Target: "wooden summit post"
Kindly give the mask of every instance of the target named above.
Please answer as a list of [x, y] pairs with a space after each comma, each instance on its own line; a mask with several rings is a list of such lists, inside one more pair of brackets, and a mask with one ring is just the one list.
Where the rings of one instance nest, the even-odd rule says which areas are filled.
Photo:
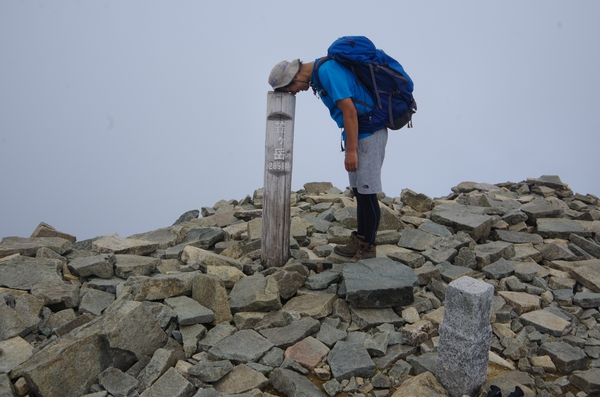
[[266, 268], [283, 266], [288, 261], [290, 254], [290, 227], [291, 223], [290, 206], [292, 170], [294, 121], [296, 97], [288, 93], [268, 91], [265, 151], [265, 162], [263, 200], [262, 233], [261, 249], [262, 263]]

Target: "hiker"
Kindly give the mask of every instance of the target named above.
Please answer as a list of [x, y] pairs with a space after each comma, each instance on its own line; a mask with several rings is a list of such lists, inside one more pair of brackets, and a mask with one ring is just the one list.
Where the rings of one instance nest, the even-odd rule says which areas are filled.
[[[313, 75], [316, 62], [303, 63], [297, 59], [289, 62], [285, 61], [279, 62], [272, 70], [269, 77], [269, 83], [275, 91], [286, 92], [295, 95], [299, 92], [313, 88], [330, 112], [331, 117], [343, 131], [342, 139], [345, 144], [345, 154], [344, 165], [349, 177], [349, 183], [356, 198], [358, 228], [352, 232], [350, 242], [345, 245], [338, 245], [333, 249], [336, 254], [346, 257], [351, 257], [350, 262], [377, 257], [375, 239], [380, 220], [380, 207], [377, 194], [382, 192], [381, 172], [388, 135], [388, 131], [384, 124], [378, 125], [370, 132], [359, 129], [358, 114], [365, 114], [369, 109], [360, 103], [373, 106], [373, 101], [367, 91], [356, 79], [351, 71], [337, 61], [332, 59], [319, 65], [317, 77]], [[313, 83], [318, 80], [320, 83], [318, 87]]]

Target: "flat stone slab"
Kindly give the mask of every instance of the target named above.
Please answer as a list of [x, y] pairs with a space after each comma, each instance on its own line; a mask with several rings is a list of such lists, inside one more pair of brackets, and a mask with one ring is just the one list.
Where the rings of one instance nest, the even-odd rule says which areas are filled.
[[68, 269], [74, 274], [81, 277], [87, 277], [94, 276], [106, 279], [113, 277], [114, 273], [114, 265], [116, 261], [115, 255], [111, 253], [107, 254], [95, 255], [87, 257], [75, 258], [68, 263]]
[[586, 371], [577, 371], [570, 376], [569, 377], [569, 381], [576, 387], [584, 392], [589, 395], [596, 395], [600, 394], [600, 368], [592, 368]]
[[[236, 395], [248, 392], [254, 389], [264, 389], [268, 383], [268, 379], [261, 373], [244, 364], [238, 365], [231, 371], [216, 383], [214, 385], [216, 391], [227, 395], [232, 394]], [[222, 394], [218, 394], [220, 397]]]
[[350, 312], [353, 323], [357, 325], [361, 329], [369, 329], [386, 323], [390, 323], [398, 326], [403, 324], [404, 320], [396, 314], [392, 308], [360, 308], [350, 307]]
[[59, 260], [46, 258], [31, 258], [22, 256], [18, 256], [0, 264], [0, 286], [17, 289], [26, 290], [30, 290], [35, 284], [46, 284], [53, 283], [62, 284], [64, 280], [58, 275], [62, 265]]
[[159, 244], [140, 239], [130, 238], [123, 238], [115, 234], [115, 235], [102, 237], [92, 243], [92, 249], [100, 253], [130, 254], [135, 255], [146, 255], [152, 253], [158, 249]]
[[543, 343], [540, 347], [540, 354], [543, 355], [545, 354], [550, 356], [559, 373], [564, 374], [572, 373], [573, 371], [585, 369], [588, 361], [588, 357], [583, 350], [564, 342], [551, 342], [547, 343]]
[[502, 258], [509, 259], [515, 256], [514, 244], [501, 241], [495, 241], [489, 243], [477, 245], [474, 250], [479, 268], [482, 268], [499, 260]]
[[600, 266], [597, 265], [600, 261], [596, 260], [587, 261], [589, 265], [578, 266], [571, 268], [569, 272], [574, 279], [580, 283], [594, 292], [600, 293]]
[[443, 239], [440, 237], [435, 235], [428, 232], [417, 229], [404, 229], [401, 235], [397, 245], [403, 248], [409, 249], [417, 251], [424, 251], [429, 248], [439, 243]]
[[525, 313], [540, 310], [541, 306], [540, 298], [538, 296], [529, 294], [524, 292], [501, 291], [497, 294], [503, 297], [508, 305], [513, 308], [518, 315], [521, 315]]
[[14, 337], [0, 341], [0, 354], [2, 358], [0, 361], [0, 374], [6, 373], [7, 375], [14, 368], [31, 357], [34, 348], [31, 344], [19, 336]]
[[15, 254], [20, 254], [26, 256], [35, 256], [38, 249], [45, 247], [50, 249], [60, 255], [61, 255], [71, 249], [72, 242], [64, 238], [58, 237], [33, 237], [29, 238], [15, 237], [4, 237], [0, 243], [0, 258], [1, 258]]
[[280, 310], [303, 317], [307, 316], [318, 319], [325, 317], [332, 313], [334, 302], [338, 300], [337, 295], [329, 293], [315, 293], [292, 297]]
[[327, 362], [330, 366], [333, 377], [338, 380], [349, 379], [354, 376], [358, 376], [368, 378], [375, 375], [376, 369], [375, 365], [365, 347], [359, 343], [354, 343], [339, 341], [333, 348], [327, 356]]
[[116, 260], [115, 267], [115, 275], [123, 279], [127, 279], [131, 276], [150, 276], [155, 270], [157, 266], [161, 264], [161, 260], [157, 258], [148, 257], [136, 255], [120, 254], [115, 256]]
[[306, 317], [296, 321], [295, 321], [286, 326], [280, 327], [268, 328], [260, 331], [260, 334], [269, 340], [274, 345], [280, 348], [284, 349], [302, 340], [311, 335], [316, 334], [319, 330], [321, 325], [319, 321], [311, 317]]
[[131, 286], [134, 299], [138, 301], [148, 300], [153, 301], [181, 295], [191, 295], [193, 280], [199, 272], [190, 272], [188, 273], [181, 273], [166, 275], [156, 275], [152, 277], [142, 276], [135, 276], [129, 277], [125, 284], [127, 286]]
[[174, 397], [190, 397], [195, 393], [196, 389], [194, 386], [173, 367], [167, 370], [149, 389], [140, 394], [140, 397], [171, 396]]
[[503, 258], [493, 263], [482, 268], [482, 272], [490, 279], [499, 280], [503, 278], [507, 277], [513, 274], [515, 270], [514, 266]]
[[314, 370], [328, 354], [330, 350], [326, 345], [311, 336], [309, 336], [289, 347], [285, 351], [285, 358], [288, 358], [298, 363], [310, 371]]
[[413, 287], [418, 281], [412, 269], [407, 266], [394, 261], [388, 258], [374, 258], [353, 263], [347, 263], [344, 267], [342, 273], [346, 290], [346, 300], [349, 305], [360, 308], [380, 308], [410, 305], [414, 300]]
[[274, 344], [254, 330], [241, 330], [228, 337], [225, 338], [216, 343], [208, 352], [212, 356], [219, 360], [229, 360], [235, 363], [245, 363], [258, 361], [264, 354], [274, 346]]
[[532, 311], [519, 316], [524, 325], [532, 325], [539, 331], [543, 333], [548, 333], [554, 336], [558, 337], [566, 335], [571, 330], [572, 326], [570, 322], [554, 314], [547, 310], [540, 310]]
[[501, 241], [518, 244], [522, 243], [543, 244], [543, 239], [540, 235], [536, 234], [521, 232], [505, 230], [496, 230], [496, 234]]
[[179, 297], [166, 298], [164, 301], [165, 305], [171, 307], [177, 314], [177, 320], [180, 325], [188, 325], [209, 323], [213, 322], [215, 315], [213, 311], [203, 306], [195, 300], [186, 296], [177, 296]]
[[554, 199], [550, 198], [538, 198], [534, 200], [521, 206], [520, 210], [526, 214], [530, 218], [534, 220], [545, 218], [556, 218], [561, 217], [566, 209], [566, 206], [559, 200]]
[[275, 368], [269, 376], [269, 381], [277, 390], [283, 393], [287, 396], [294, 397], [308, 396], [315, 397], [324, 397], [328, 396], [324, 393], [313, 383], [306, 377], [292, 370], [280, 368]]
[[444, 261], [435, 266], [439, 270], [441, 277], [445, 282], [449, 283], [460, 278], [464, 276], [474, 276], [474, 270], [465, 267], [452, 265], [450, 262]]
[[457, 231], [466, 231], [476, 241], [482, 238], [486, 238], [490, 233], [493, 222], [493, 218], [485, 213], [485, 208], [473, 206], [469, 206], [458, 204], [442, 204], [436, 206], [431, 213], [431, 220], [442, 225], [450, 227]]
[[538, 234], [545, 238], [569, 239], [570, 234], [576, 234], [583, 237], [592, 237], [592, 232], [586, 229], [579, 221], [561, 218], [543, 218], [536, 221], [537, 227], [537, 234]]
[[265, 277], [259, 273], [253, 276], [241, 278], [234, 286], [229, 295], [229, 304], [232, 314], [239, 312], [267, 312], [280, 309], [281, 304], [278, 285], [276, 279], [271, 276]]

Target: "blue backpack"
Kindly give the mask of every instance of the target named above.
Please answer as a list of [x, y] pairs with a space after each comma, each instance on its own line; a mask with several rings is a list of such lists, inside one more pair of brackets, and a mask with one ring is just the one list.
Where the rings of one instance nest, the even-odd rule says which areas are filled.
[[315, 63], [313, 89], [315, 93], [321, 96], [326, 96], [327, 92], [321, 87], [317, 71], [324, 62], [333, 59], [349, 68], [370, 94], [376, 106], [371, 106], [362, 102], [355, 102], [372, 109], [368, 113], [358, 115], [359, 130], [366, 132], [372, 132], [384, 126], [393, 130], [397, 130], [405, 126], [412, 127], [412, 115], [418, 110], [412, 94], [413, 90], [413, 83], [400, 64], [382, 50], [376, 48], [372, 41], [363, 36], [345, 36], [334, 41], [328, 49], [327, 56], [321, 58]]

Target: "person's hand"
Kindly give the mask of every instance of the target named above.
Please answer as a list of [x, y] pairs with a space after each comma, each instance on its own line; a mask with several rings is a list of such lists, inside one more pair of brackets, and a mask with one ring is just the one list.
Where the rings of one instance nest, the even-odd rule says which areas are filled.
[[346, 150], [346, 153], [344, 163], [346, 171], [350, 172], [354, 172], [357, 171], [358, 167], [358, 156], [356, 151], [350, 151]]

